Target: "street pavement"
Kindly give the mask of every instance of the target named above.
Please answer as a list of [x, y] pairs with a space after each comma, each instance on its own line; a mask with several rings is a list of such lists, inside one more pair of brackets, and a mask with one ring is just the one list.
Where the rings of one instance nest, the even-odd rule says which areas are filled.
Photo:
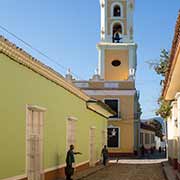
[[125, 164], [117, 163], [115, 164], [111, 164], [109, 165], [105, 168], [99, 171], [94, 174], [91, 174], [91, 175], [81, 179], [85, 180], [165, 180], [164, 175], [162, 169], [162, 165], [158, 163], [154, 164], [147, 164], [149, 163], [143, 164]]
[[[157, 150], [154, 154], [146, 153], [145, 155], [135, 159], [131, 158], [131, 159], [116, 158], [109, 161], [109, 165], [105, 168], [101, 167], [98, 169], [93, 173], [93, 169], [91, 169], [92, 173], [91, 171], [86, 177], [86, 175], [81, 178], [75, 178], [75, 180], [81, 180], [79, 179], [86, 180], [165, 180], [165, 178], [163, 172], [162, 163], [167, 161], [166, 157], [165, 159], [165, 154], [164, 152], [160, 153]], [[86, 174], [90, 170], [87, 170]]]
[[[97, 166], [89, 168], [83, 171], [77, 172], [75, 174], [73, 178], [75, 180], [165, 180], [165, 176], [164, 178], [162, 163], [163, 164], [168, 161], [164, 152], [160, 153], [157, 151], [152, 154], [150, 153], [145, 153], [144, 156], [135, 157], [130, 159], [120, 158], [116, 158], [109, 160], [109, 164], [105, 167], [101, 164]], [[169, 179], [172, 180], [174, 179]]]

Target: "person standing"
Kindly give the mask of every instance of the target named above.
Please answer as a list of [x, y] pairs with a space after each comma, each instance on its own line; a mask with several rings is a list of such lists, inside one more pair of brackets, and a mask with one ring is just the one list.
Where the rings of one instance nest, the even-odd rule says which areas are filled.
[[150, 150], [150, 151], [153, 156], [154, 152], [154, 147], [151, 147]]
[[78, 152], [74, 152], [74, 145], [70, 145], [70, 148], [67, 153], [66, 158], [66, 165], [65, 170], [66, 180], [72, 180], [71, 176], [73, 176], [74, 172], [73, 163], [75, 163], [75, 159], [74, 155], [81, 154], [83, 153]]
[[141, 156], [144, 157], [145, 151], [144, 145], [142, 145], [141, 150]]
[[104, 145], [103, 150], [102, 148], [101, 154], [103, 158], [103, 165], [106, 166], [108, 158], [108, 150], [106, 145]]
[[163, 152], [162, 151], [162, 149], [160, 145], [159, 147], [159, 153]]

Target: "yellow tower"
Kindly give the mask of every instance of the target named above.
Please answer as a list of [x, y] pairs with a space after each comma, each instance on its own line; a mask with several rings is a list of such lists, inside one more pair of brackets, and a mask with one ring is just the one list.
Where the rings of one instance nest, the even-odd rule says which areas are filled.
[[109, 151], [109, 155], [114, 157], [119, 156], [129, 155], [131, 156], [137, 153], [139, 146], [140, 113], [139, 94], [136, 90], [135, 83], [135, 76], [137, 63], [136, 62], [136, 52], [137, 46], [133, 40], [133, 24], [134, 2], [133, 0], [100, 0], [101, 12], [101, 38], [100, 42], [97, 46], [99, 52], [98, 69], [90, 80], [72, 80], [76, 86], [82, 89], [85, 93], [109, 106], [117, 114], [108, 118], [107, 137], [107, 144]]
[[136, 67], [136, 52], [137, 46], [133, 40], [133, 20], [134, 4], [134, 0], [100, 0], [101, 12], [101, 42], [97, 46], [99, 53], [99, 63], [98, 68], [101, 79], [108, 80], [116, 80], [118, 81], [131, 79], [135, 77]]

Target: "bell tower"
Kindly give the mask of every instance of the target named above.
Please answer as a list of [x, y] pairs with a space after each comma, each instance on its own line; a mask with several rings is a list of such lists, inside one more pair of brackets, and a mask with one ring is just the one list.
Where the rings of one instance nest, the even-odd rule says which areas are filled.
[[[134, 0], [100, 0], [101, 14], [101, 26], [100, 41], [97, 45], [99, 56], [98, 65], [98, 69], [90, 80], [72, 80], [76, 86], [91, 97], [100, 101], [101, 101], [111, 108], [116, 114], [108, 118], [107, 139], [107, 146], [109, 151], [109, 155], [113, 157], [121, 157], [122, 156], [136, 153], [139, 148], [140, 126], [140, 113], [139, 94], [135, 87], [136, 61], [136, 52], [137, 46], [133, 39], [133, 22], [134, 4]], [[67, 76], [68, 80], [73, 77]]]
[[113, 80], [119, 81], [131, 79], [135, 79], [136, 67], [136, 52], [137, 46], [134, 42], [133, 37], [133, 22], [134, 4], [134, 0], [100, 0], [101, 14], [101, 41], [97, 46], [99, 53], [99, 62], [98, 66], [99, 72], [101, 79], [106, 80], [115, 81]]

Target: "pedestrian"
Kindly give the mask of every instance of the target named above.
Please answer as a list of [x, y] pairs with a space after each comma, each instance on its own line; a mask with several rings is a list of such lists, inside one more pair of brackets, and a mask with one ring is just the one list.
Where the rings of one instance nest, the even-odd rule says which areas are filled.
[[151, 147], [150, 152], [151, 150], [151, 154], [154, 154], [154, 147]]
[[75, 163], [75, 159], [74, 155], [81, 154], [83, 153], [78, 152], [74, 152], [74, 145], [70, 145], [70, 148], [67, 153], [66, 158], [66, 165], [65, 170], [66, 180], [72, 180], [71, 176], [73, 176], [74, 172], [73, 162], [74, 163]]
[[143, 146], [142, 144], [141, 151], [141, 155], [144, 156], [145, 152], [144, 144]]
[[165, 147], [165, 159], [167, 157], [167, 153], [166, 144]]
[[108, 150], [106, 145], [104, 145], [103, 150], [102, 148], [101, 154], [103, 158], [103, 165], [106, 166], [108, 159]]
[[160, 145], [159, 147], [159, 153], [163, 152], [162, 151], [162, 149]]

